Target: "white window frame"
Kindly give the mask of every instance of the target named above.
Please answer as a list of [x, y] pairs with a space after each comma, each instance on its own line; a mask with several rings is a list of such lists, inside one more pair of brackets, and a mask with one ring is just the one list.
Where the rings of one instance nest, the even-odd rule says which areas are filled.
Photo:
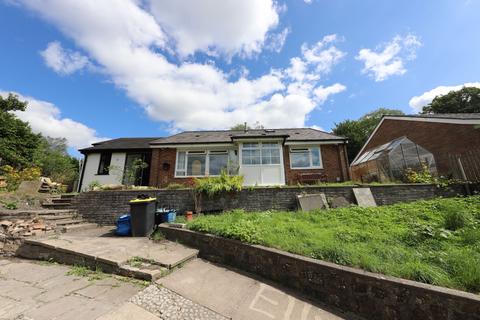
[[[210, 158], [210, 154], [218, 155], [219, 154], [227, 154], [227, 157], [230, 157], [229, 150], [227, 149], [220, 150], [177, 150], [176, 153], [174, 176], [176, 178], [182, 178], [205, 177], [215, 177], [220, 175], [210, 175], [209, 172]], [[204, 175], [187, 175], [188, 169], [187, 171], [188, 163], [188, 154], [200, 154], [205, 155], [205, 171]], [[185, 153], [184, 169], [179, 170], [178, 165], [179, 153]], [[177, 175], [177, 171], [184, 172], [186, 175]], [[228, 166], [228, 159], [227, 164]]]
[[[320, 145], [316, 145], [312, 146], [300, 146], [290, 147], [289, 150], [290, 169], [294, 170], [315, 169], [323, 169], [322, 151]], [[292, 162], [292, 158], [291, 154], [296, 152], [293, 150], [308, 150], [310, 166], [306, 167], [293, 167]], [[318, 166], [313, 166], [312, 163], [312, 149], [314, 148], [318, 148], [319, 152], [319, 159], [320, 165]]]
[[[282, 145], [276, 142], [246, 142], [240, 145], [241, 152], [239, 155], [239, 162], [241, 165], [246, 167], [251, 166], [277, 166], [282, 165], [282, 154], [283, 150]], [[279, 154], [279, 163], [273, 164], [264, 164], [263, 161], [263, 144], [265, 144], [269, 145], [274, 144], [278, 146]], [[244, 164], [243, 161], [243, 151], [245, 150], [259, 150], [260, 152], [260, 163], [256, 164]], [[253, 147], [245, 147], [245, 144], [255, 144], [259, 147], [251, 148]], [[272, 148], [267, 148], [270, 149], [274, 149]]]

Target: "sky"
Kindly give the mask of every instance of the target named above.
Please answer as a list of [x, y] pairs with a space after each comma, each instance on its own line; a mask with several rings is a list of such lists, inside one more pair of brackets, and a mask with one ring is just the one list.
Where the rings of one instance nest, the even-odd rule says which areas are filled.
[[330, 131], [340, 121], [357, 118], [380, 107], [400, 109], [408, 114], [416, 113], [435, 97], [466, 85], [480, 87], [480, 0], [424, 0], [420, 1], [366, 0], [241, 0], [0, 0], [0, 94], [14, 93], [30, 103], [26, 112], [17, 112], [17, 116], [30, 123], [33, 130], [52, 137], [66, 137], [71, 153], [96, 141], [121, 137], [160, 137], [187, 130], [226, 129], [238, 123], [261, 124], [267, 128], [309, 127]]

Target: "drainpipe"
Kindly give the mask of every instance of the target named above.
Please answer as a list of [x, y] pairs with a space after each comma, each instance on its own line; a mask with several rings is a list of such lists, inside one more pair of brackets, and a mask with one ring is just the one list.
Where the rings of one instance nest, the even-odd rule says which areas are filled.
[[85, 170], [86, 165], [88, 157], [88, 153], [87, 152], [84, 156], [84, 161], [83, 159], [81, 170], [79, 182], [77, 189], [77, 192], [81, 192], [82, 188], [83, 181]]

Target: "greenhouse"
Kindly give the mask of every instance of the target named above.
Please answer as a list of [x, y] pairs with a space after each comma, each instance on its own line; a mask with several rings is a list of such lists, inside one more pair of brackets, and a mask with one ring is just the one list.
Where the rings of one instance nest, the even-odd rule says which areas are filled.
[[421, 170], [424, 164], [434, 176], [437, 172], [434, 156], [429, 151], [405, 137], [401, 137], [387, 143], [366, 151], [357, 159], [351, 164], [352, 178], [357, 181], [367, 182], [390, 182], [405, 181], [405, 169]]

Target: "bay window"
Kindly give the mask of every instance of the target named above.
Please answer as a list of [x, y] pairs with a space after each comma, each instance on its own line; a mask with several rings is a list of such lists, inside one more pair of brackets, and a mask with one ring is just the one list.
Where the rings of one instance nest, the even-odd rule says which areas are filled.
[[290, 148], [290, 164], [291, 168], [296, 169], [322, 168], [322, 164], [321, 157], [320, 147], [317, 146], [313, 147], [300, 147]]
[[280, 164], [280, 145], [276, 143], [244, 143], [242, 147], [242, 165], [276, 165]]

